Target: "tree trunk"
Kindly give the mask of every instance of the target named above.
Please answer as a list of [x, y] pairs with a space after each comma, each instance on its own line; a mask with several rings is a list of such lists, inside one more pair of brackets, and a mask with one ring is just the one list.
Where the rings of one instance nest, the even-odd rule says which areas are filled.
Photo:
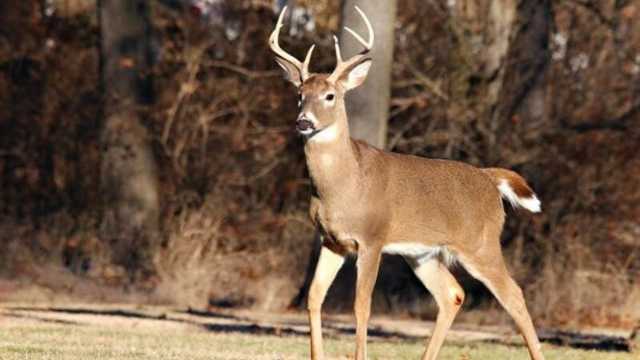
[[[504, 119], [499, 115], [504, 115], [499, 103], [504, 90], [504, 79], [507, 71], [506, 60], [512, 43], [517, 33], [519, 0], [460, 0], [449, 4], [449, 28], [452, 35], [453, 52], [460, 61], [452, 70], [450, 76], [452, 80], [448, 109], [449, 121], [456, 122], [461, 126], [475, 126], [475, 130], [484, 138], [488, 150], [480, 161], [489, 164], [495, 164], [500, 159], [500, 151], [498, 135]], [[447, 156], [456, 156], [448, 152]]]
[[384, 148], [386, 141], [389, 104], [391, 88], [391, 77], [394, 43], [394, 26], [396, 10], [396, 1], [345, 0], [342, 4], [342, 23], [340, 37], [341, 47], [344, 59], [363, 50], [362, 45], [356, 41], [354, 37], [344, 30], [344, 26], [348, 26], [366, 39], [367, 33], [367, 27], [354, 7], [357, 6], [364, 11], [371, 22], [375, 33], [375, 40], [371, 55], [373, 62], [365, 83], [360, 87], [347, 95], [347, 109], [351, 135], [352, 137], [363, 140], [377, 147]]
[[141, 122], [141, 111], [152, 99], [149, 73], [151, 64], [149, 5], [146, 0], [102, 0], [99, 4], [99, 13], [101, 32], [101, 65], [104, 96], [104, 122], [101, 135], [102, 154], [101, 185], [104, 196], [104, 212], [101, 227], [101, 235], [111, 253], [111, 261], [125, 268], [130, 280], [147, 278], [154, 273], [153, 250], [158, 234], [159, 200], [156, 168], [148, 132]]

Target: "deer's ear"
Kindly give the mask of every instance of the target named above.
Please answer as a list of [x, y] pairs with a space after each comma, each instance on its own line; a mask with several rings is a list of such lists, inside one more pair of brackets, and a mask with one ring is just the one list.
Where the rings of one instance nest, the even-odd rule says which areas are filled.
[[283, 59], [276, 58], [276, 61], [280, 67], [284, 70], [285, 74], [285, 78], [292, 83], [298, 88], [302, 83], [300, 70], [297, 67]]
[[341, 75], [338, 80], [342, 85], [346, 91], [348, 91], [361, 85], [365, 80], [372, 63], [371, 58], [364, 58], [357, 62], [346, 69], [344, 71]]

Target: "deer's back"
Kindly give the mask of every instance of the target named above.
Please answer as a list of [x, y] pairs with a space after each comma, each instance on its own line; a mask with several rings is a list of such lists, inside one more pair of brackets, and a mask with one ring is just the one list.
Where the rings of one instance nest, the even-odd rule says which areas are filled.
[[376, 179], [366, 197], [369, 204], [379, 208], [386, 209], [388, 226], [388, 237], [390, 241], [411, 242], [427, 242], [431, 244], [449, 244], [463, 238], [478, 236], [488, 222], [501, 227], [504, 214], [499, 191], [489, 178], [479, 168], [460, 162], [426, 158], [382, 151], [359, 144], [363, 159], [363, 176]]

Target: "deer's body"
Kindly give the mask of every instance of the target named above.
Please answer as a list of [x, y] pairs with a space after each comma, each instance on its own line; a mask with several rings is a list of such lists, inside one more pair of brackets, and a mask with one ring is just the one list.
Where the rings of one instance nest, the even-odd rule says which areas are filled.
[[313, 46], [302, 63], [279, 47], [278, 36], [282, 22], [284, 9], [269, 40], [278, 63], [285, 71], [289, 80], [298, 87], [300, 95], [300, 112], [296, 121], [297, 130], [306, 137], [305, 152], [308, 167], [314, 187], [310, 210], [311, 219], [321, 231], [323, 244], [309, 294], [308, 305], [311, 334], [311, 359], [323, 359], [321, 327], [321, 308], [328, 289], [349, 252], [357, 254], [357, 279], [354, 309], [356, 317], [356, 360], [366, 360], [366, 342], [371, 296], [377, 275], [381, 256], [384, 252], [402, 255], [437, 302], [439, 311], [435, 327], [423, 359], [432, 360], [436, 358], [447, 332], [464, 300], [464, 292], [447, 267], [454, 261], [463, 265], [469, 273], [484, 283], [513, 318], [523, 335], [532, 359], [543, 360], [539, 342], [527, 310], [521, 290], [509, 274], [503, 260], [500, 244], [504, 213], [501, 196], [516, 205], [537, 213], [540, 209], [540, 202], [522, 177], [510, 170], [494, 168], [482, 169], [455, 161], [435, 160], [383, 151], [350, 137], [344, 98], [346, 92], [362, 84], [371, 64], [367, 54], [373, 43], [373, 31], [365, 15], [356, 7], [366, 22], [370, 35], [368, 42], [347, 28], [365, 47], [365, 51], [345, 61], [341, 57], [337, 40], [336, 45], [337, 66], [332, 74], [311, 74], [308, 69]]
[[472, 251], [481, 244], [477, 235], [487, 229], [503, 226], [504, 213], [500, 193], [488, 175], [480, 169], [460, 162], [430, 159], [382, 151], [365, 143], [348, 138], [339, 138], [334, 142], [344, 142], [344, 146], [338, 146], [334, 143], [314, 143], [312, 138], [305, 147], [307, 162], [316, 192], [312, 199], [310, 217], [326, 234], [326, 240], [334, 250], [344, 254], [357, 251], [358, 245], [379, 247], [385, 252], [408, 256], [421, 254], [420, 247], [443, 248], [455, 254], [460, 251]]

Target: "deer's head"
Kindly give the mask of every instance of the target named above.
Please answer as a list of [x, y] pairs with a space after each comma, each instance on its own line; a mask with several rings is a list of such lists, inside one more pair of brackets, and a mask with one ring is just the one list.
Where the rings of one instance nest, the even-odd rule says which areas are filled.
[[365, 14], [357, 6], [356, 9], [366, 24], [370, 39], [366, 41], [350, 28], [344, 27], [365, 48], [362, 52], [346, 60], [342, 60], [338, 38], [334, 36], [337, 64], [332, 74], [318, 74], [309, 72], [309, 64], [315, 45], [311, 46], [306, 55], [304, 62], [300, 62], [293, 56], [280, 48], [278, 39], [286, 8], [285, 6], [280, 15], [277, 24], [269, 39], [269, 43], [276, 56], [276, 62], [285, 70], [286, 78], [298, 88], [299, 94], [299, 113], [296, 120], [297, 131], [309, 139], [325, 131], [323, 138], [330, 139], [341, 129], [347, 128], [344, 98], [346, 92], [362, 84], [365, 80], [371, 64], [370, 52], [374, 41], [373, 29]]

